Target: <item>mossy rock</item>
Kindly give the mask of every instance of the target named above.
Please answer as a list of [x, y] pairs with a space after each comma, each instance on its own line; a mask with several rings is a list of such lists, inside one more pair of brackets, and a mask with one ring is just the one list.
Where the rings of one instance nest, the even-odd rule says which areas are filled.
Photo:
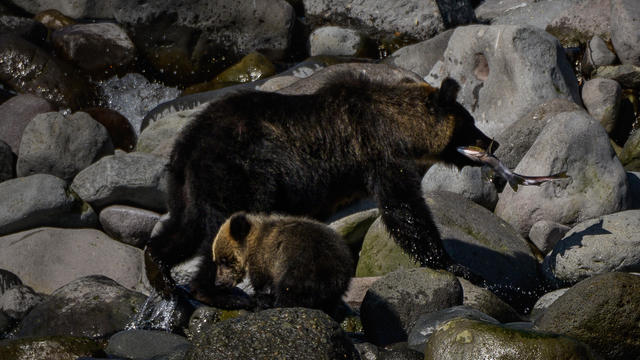
[[67, 336], [51, 336], [49, 337], [42, 337], [24, 338], [13, 340], [0, 341], [0, 359], [15, 360], [31, 360], [35, 359], [48, 360], [74, 360], [80, 357], [105, 357], [106, 355], [103, 350], [106, 344], [104, 342], [83, 338]]

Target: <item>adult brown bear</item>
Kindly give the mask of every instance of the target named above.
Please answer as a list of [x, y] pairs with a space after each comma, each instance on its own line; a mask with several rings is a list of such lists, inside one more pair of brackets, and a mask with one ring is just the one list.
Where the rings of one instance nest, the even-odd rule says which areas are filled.
[[312, 95], [288, 95], [264, 92], [240, 93], [211, 104], [181, 132], [176, 141], [169, 164], [169, 220], [164, 223], [161, 232], [151, 240], [147, 250], [148, 269], [158, 264], [162, 275], [149, 274], [155, 287], [170, 285], [169, 268], [195, 254], [200, 246], [204, 261], [192, 283], [192, 290], [200, 299], [210, 299], [215, 281], [215, 266], [210, 257], [211, 243], [219, 227], [230, 214], [240, 211], [303, 215], [322, 220], [335, 211], [337, 205], [357, 196], [369, 194], [376, 200], [384, 223], [396, 242], [424, 266], [447, 270], [473, 280], [479, 280], [466, 268], [454, 263], [445, 251], [438, 231], [420, 191], [420, 179], [430, 164], [440, 161], [459, 167], [474, 164], [456, 151], [456, 147], [472, 145], [488, 149], [491, 140], [474, 126], [474, 118], [455, 100], [460, 87], [455, 80], [445, 78], [439, 90], [424, 83], [403, 82], [392, 85], [352, 76], [334, 78]]

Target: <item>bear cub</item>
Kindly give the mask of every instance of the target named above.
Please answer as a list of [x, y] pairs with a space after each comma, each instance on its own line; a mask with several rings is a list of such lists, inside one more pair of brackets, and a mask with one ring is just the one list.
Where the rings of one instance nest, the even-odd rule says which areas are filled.
[[256, 293], [259, 307], [304, 307], [320, 309], [333, 316], [341, 303], [341, 297], [347, 289], [353, 270], [352, 256], [343, 239], [331, 228], [319, 222], [300, 217], [237, 212], [223, 223], [214, 239], [212, 247], [212, 258], [216, 265], [215, 285], [226, 289], [240, 283], [247, 275]]

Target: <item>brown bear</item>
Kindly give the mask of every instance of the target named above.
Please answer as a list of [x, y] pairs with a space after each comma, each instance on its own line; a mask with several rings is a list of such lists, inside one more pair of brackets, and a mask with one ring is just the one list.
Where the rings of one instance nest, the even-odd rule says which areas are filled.
[[326, 225], [306, 218], [289, 216], [256, 214], [237, 212], [222, 224], [213, 242], [211, 255], [216, 267], [215, 285], [222, 288], [232, 287], [239, 283], [247, 276], [259, 299], [271, 299], [258, 305], [262, 307], [293, 307], [297, 306], [320, 309], [330, 314], [334, 314], [341, 303], [341, 296], [347, 289], [353, 270], [353, 265], [350, 252], [341, 236]]
[[[392, 85], [352, 76], [339, 76], [311, 95], [288, 95], [265, 92], [250, 92], [233, 95], [211, 104], [183, 129], [176, 141], [169, 161], [169, 219], [162, 226], [162, 231], [150, 241], [146, 258], [149, 277], [156, 288], [166, 290], [174, 286], [168, 272], [172, 266], [194, 255], [200, 246], [201, 255], [210, 252], [212, 239], [227, 217], [238, 211], [300, 215], [323, 220], [336, 210], [336, 205], [358, 196], [371, 195], [377, 202], [384, 224], [397, 243], [424, 266], [447, 270], [476, 282], [481, 280], [465, 267], [454, 263], [444, 249], [439, 233], [421, 193], [420, 181], [428, 166], [439, 161], [459, 167], [475, 164], [455, 149], [460, 146], [488, 147], [492, 140], [474, 126], [474, 119], [456, 99], [459, 87], [455, 80], [445, 78], [439, 90], [424, 83], [403, 82]], [[194, 294], [205, 300], [214, 288], [216, 268], [207, 255], [191, 285]]]

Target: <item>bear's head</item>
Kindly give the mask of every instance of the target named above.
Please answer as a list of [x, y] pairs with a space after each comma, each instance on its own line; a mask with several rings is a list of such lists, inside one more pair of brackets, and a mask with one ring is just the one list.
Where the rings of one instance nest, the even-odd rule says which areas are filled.
[[240, 212], [233, 215], [222, 224], [214, 240], [212, 247], [212, 258], [216, 265], [216, 276], [215, 285], [219, 287], [230, 287], [234, 286], [242, 281], [246, 274], [246, 249], [247, 239], [252, 227], [251, 221], [245, 213]]

